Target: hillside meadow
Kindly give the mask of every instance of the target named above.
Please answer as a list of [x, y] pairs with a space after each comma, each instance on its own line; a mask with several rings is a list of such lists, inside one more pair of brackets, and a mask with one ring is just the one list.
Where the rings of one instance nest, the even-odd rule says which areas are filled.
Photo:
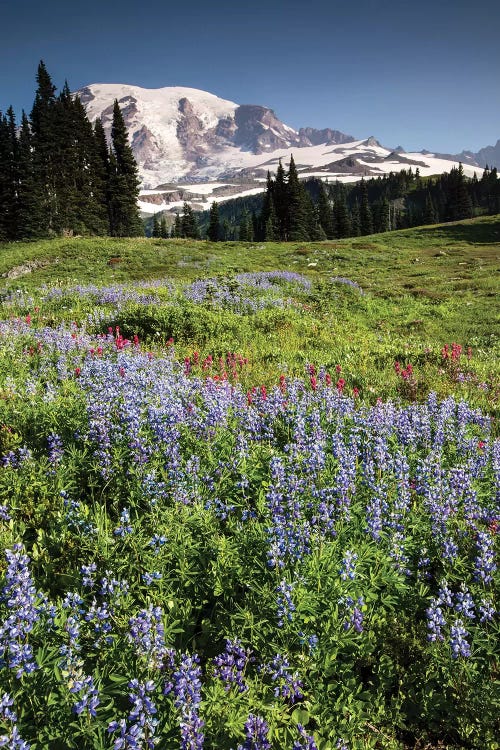
[[499, 617], [500, 442], [498, 438], [498, 271], [500, 263], [500, 216], [332, 242], [293, 244], [76, 237], [0, 245], [0, 746], [37, 750], [149, 748], [192, 750], [410, 750], [500, 747]]

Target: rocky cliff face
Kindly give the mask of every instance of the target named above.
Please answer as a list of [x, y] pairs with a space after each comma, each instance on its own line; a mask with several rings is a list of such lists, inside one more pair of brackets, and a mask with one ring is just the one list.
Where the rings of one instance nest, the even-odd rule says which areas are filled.
[[328, 128], [322, 129], [317, 129], [309, 127], [299, 129], [300, 145], [303, 146], [318, 145], [322, 144], [331, 145], [341, 144], [355, 141], [353, 136], [345, 134], [340, 131]]
[[186, 88], [143, 89], [135, 86], [107, 84], [93, 84], [77, 91], [92, 121], [100, 116], [106, 132], [110, 135], [114, 99], [118, 100], [128, 129], [132, 148], [138, 163], [144, 187], [154, 187], [161, 182], [204, 179], [215, 176], [231, 168], [235, 155], [240, 152], [256, 155], [271, 153], [279, 149], [300, 148], [321, 143], [336, 144], [347, 142], [354, 139], [336, 130], [305, 128], [297, 131], [283, 123], [270, 108], [258, 105], [238, 105], [205, 92]]
[[[275, 172], [280, 159], [286, 167], [292, 152], [301, 178], [319, 176], [323, 179], [349, 181], [362, 177], [381, 176], [391, 171], [418, 167], [423, 177], [449, 170], [461, 160], [467, 175], [472, 176], [478, 164], [500, 164], [500, 142], [475, 154], [465, 152], [459, 156], [430, 154], [426, 152], [405, 154], [402, 148], [386, 149], [372, 136], [364, 140], [356, 140], [351, 136], [334, 129], [302, 128], [298, 131], [282, 122], [269, 107], [248, 104], [240, 105], [207, 92], [183, 87], [148, 89], [123, 84], [91, 84], [78, 92], [91, 120], [101, 118], [106, 133], [110, 136], [114, 99], [118, 100], [129, 134], [132, 149], [137, 160], [142, 181], [142, 206], [145, 211], [161, 206], [177, 210], [184, 199], [209, 206], [211, 201], [232, 195], [249, 195], [264, 189], [267, 171]], [[210, 184], [202, 189], [201, 182]]]
[[478, 152], [464, 151], [458, 156], [464, 163], [476, 164], [481, 167], [489, 166], [490, 168], [495, 167], [500, 170], [500, 138], [494, 146], [488, 146], [479, 150]]

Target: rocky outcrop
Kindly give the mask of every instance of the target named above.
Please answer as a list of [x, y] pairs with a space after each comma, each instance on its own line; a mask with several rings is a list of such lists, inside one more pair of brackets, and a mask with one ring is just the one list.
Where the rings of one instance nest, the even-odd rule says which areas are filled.
[[235, 118], [236, 130], [234, 134], [234, 145], [238, 146], [244, 150], [250, 151], [256, 154], [260, 154], [282, 148], [300, 145], [300, 139], [297, 132], [282, 123], [271, 109], [256, 105], [242, 105], [235, 111]]
[[305, 128], [300, 128], [299, 133], [300, 145], [305, 146], [325, 144], [330, 145], [334, 145], [346, 143], [354, 141], [354, 137], [337, 130], [333, 130], [329, 128], [321, 129], [307, 127]]

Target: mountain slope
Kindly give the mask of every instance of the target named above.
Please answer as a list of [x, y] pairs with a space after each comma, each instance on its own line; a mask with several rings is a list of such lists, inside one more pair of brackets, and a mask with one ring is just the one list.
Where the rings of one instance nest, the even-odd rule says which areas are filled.
[[[110, 136], [113, 102], [117, 98], [123, 114], [142, 181], [141, 209], [147, 213], [178, 208], [186, 199], [196, 208], [205, 209], [212, 201], [260, 192], [268, 170], [275, 171], [280, 159], [287, 163], [293, 151], [301, 177], [315, 176], [347, 182], [410, 168], [419, 169], [422, 176], [446, 172], [458, 163], [458, 158], [428, 153], [405, 153], [400, 147], [394, 150], [383, 147], [374, 137], [362, 140], [329, 128], [320, 130], [306, 127], [296, 130], [279, 120], [272, 109], [258, 105], [241, 105], [197, 89], [178, 87], [150, 89], [124, 84], [92, 84], [77, 91], [90, 119], [101, 118], [106, 132]], [[471, 176], [479, 168], [464, 164], [465, 173]]]

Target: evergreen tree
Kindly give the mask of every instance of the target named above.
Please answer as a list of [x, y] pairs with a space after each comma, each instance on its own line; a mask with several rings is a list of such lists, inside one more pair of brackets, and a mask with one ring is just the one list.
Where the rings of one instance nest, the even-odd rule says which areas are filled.
[[325, 241], [327, 238], [326, 234], [321, 224], [320, 218], [319, 207], [312, 204], [312, 200], [310, 203], [311, 209], [309, 213], [310, 219], [309, 218], [308, 234], [311, 241]]
[[107, 201], [107, 185], [108, 181], [107, 162], [102, 160], [106, 154], [96, 137], [96, 132], [99, 133], [99, 125], [92, 126], [86, 114], [85, 109], [79, 97], [73, 97], [71, 107], [71, 115], [73, 123], [74, 133], [78, 133], [78, 140], [74, 143], [75, 163], [74, 170], [77, 199], [76, 218], [75, 230], [94, 235], [109, 234], [109, 219]]
[[8, 118], [0, 113], [0, 241], [16, 239], [17, 227], [17, 210], [16, 173], [18, 161], [17, 156], [17, 142], [15, 128], [10, 126]]
[[159, 212], [155, 212], [153, 218], [152, 238], [157, 238], [161, 237], [161, 225], [160, 221]]
[[350, 236], [351, 232], [351, 222], [347, 205], [345, 192], [343, 189], [337, 196], [334, 206], [335, 232], [335, 237], [342, 238]]
[[221, 233], [220, 223], [219, 218], [219, 207], [217, 202], [213, 202], [211, 206], [210, 213], [209, 226], [207, 232], [207, 236], [210, 241], [215, 242], [219, 241]]
[[334, 227], [333, 212], [329, 202], [325, 188], [322, 185], [318, 199], [318, 204], [319, 222], [324, 232], [326, 238], [330, 240], [334, 238]]
[[269, 197], [268, 204], [268, 209], [267, 218], [265, 222], [264, 235], [265, 241], [272, 241], [279, 238], [279, 229], [274, 205], [274, 201], [272, 193]]
[[96, 208], [96, 212], [95, 222], [97, 227], [94, 233], [99, 234], [110, 234], [110, 199], [109, 188], [110, 176], [109, 153], [105, 133], [100, 118], [94, 122], [91, 145], [89, 149], [90, 153], [90, 169], [91, 175], [90, 182], [92, 195]]
[[428, 189], [426, 192], [425, 203], [423, 218], [423, 224], [427, 225], [436, 223], [437, 217], [431, 193]]
[[[276, 216], [274, 208], [274, 197], [273, 199], [274, 183], [268, 170], [267, 174], [266, 187], [260, 218], [260, 231], [262, 235], [262, 239], [266, 240], [266, 230], [272, 210], [274, 214], [274, 218], [272, 222], [273, 226], [276, 222]], [[270, 232], [274, 234], [274, 229]]]
[[174, 222], [172, 230], [172, 237], [176, 238], [180, 238], [183, 236], [182, 233], [182, 220], [179, 214], [180, 213], [176, 213]]
[[183, 213], [181, 221], [181, 232], [180, 236], [184, 238], [199, 239], [199, 230], [196, 218], [190, 206], [186, 201], [183, 206]]
[[277, 235], [274, 239], [286, 240], [288, 219], [289, 212], [288, 207], [288, 196], [285, 171], [283, 167], [280, 159], [276, 174], [272, 192], [276, 217], [277, 231]]
[[160, 238], [165, 239], [169, 238], [169, 232], [168, 227], [167, 220], [165, 216], [162, 216], [160, 224]]
[[230, 240], [231, 236], [231, 231], [228, 219], [224, 219], [222, 223], [221, 235], [221, 239], [222, 241], [226, 241]]
[[45, 235], [44, 221], [43, 200], [40, 184], [35, 176], [34, 169], [31, 128], [27, 116], [23, 110], [18, 142], [18, 174], [17, 197], [17, 239], [31, 239]]
[[374, 205], [373, 216], [374, 230], [377, 232], [386, 232], [391, 230], [390, 222], [390, 207], [387, 198], [383, 198]]
[[114, 101], [111, 137], [114, 160], [110, 160], [110, 173], [111, 234], [115, 236], [137, 236], [143, 234], [143, 226], [139, 215], [137, 203], [139, 192], [139, 182], [137, 165], [128, 141], [128, 136], [124, 120], [117, 100]]
[[286, 238], [290, 241], [309, 241], [307, 206], [305, 190], [299, 179], [293, 156], [291, 154], [288, 174], [287, 191], [287, 203]]
[[248, 231], [249, 227], [249, 220], [250, 218], [247, 211], [245, 210], [241, 217], [238, 234], [238, 238], [240, 242], [245, 242], [249, 241]]
[[55, 88], [44, 64], [41, 60], [36, 75], [37, 87], [33, 106], [30, 117], [32, 137], [31, 141], [33, 170], [33, 179], [36, 184], [36, 195], [39, 202], [37, 209], [39, 224], [37, 235], [42, 236], [56, 233], [57, 200], [56, 175], [54, 156], [58, 150], [54, 125], [55, 97]]
[[458, 168], [454, 168], [450, 171], [448, 183], [448, 191], [447, 210], [446, 212], [448, 220], [458, 220], [472, 217], [472, 204], [468, 190], [465, 176], [463, 170], [463, 165], [460, 163]]
[[373, 221], [372, 212], [368, 198], [368, 192], [366, 182], [362, 178], [361, 185], [361, 194], [360, 217], [360, 231], [361, 235], [373, 234]]
[[361, 225], [359, 204], [357, 200], [356, 200], [352, 208], [351, 213], [351, 230], [350, 235], [355, 237], [360, 236], [361, 232]]

